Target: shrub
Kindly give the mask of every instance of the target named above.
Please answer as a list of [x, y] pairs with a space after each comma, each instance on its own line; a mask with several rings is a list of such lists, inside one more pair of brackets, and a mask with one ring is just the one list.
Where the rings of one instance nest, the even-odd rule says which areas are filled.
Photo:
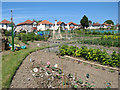
[[105, 50], [101, 51], [100, 49], [90, 49], [92, 48], [89, 49], [85, 46], [83, 46], [79, 49], [78, 47], [72, 46], [71, 46], [64, 45], [60, 46], [59, 52], [60, 50], [60, 55], [63, 55], [61, 56], [66, 55], [70, 55], [74, 56], [74, 55], [78, 57], [82, 57], [86, 59], [87, 60], [93, 60], [93, 61], [101, 63], [103, 65], [108, 65], [114, 67], [120, 67], [120, 59], [119, 54], [118, 54], [114, 51], [110, 56]]

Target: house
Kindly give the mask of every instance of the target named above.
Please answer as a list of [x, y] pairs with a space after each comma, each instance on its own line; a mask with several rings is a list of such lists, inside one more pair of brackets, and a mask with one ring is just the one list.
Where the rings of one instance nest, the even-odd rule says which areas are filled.
[[90, 26], [86, 29], [100, 29], [101, 27], [101, 23], [100, 25], [98, 22], [93, 24], [92, 23], [88, 25]]
[[66, 28], [69, 30], [74, 30], [80, 27], [77, 26], [79, 25], [73, 22], [69, 22], [69, 24], [68, 22]]
[[105, 29], [110, 28], [111, 28], [111, 24], [109, 24], [103, 23], [101, 26], [101, 28], [107, 28]]
[[62, 29], [63, 30], [67, 29], [65, 28], [66, 24], [64, 22], [58, 21], [58, 23], [56, 19], [55, 22], [54, 26], [56, 31], [60, 26]]
[[[5, 19], [1, 21], [0, 24], [0, 29], [11, 30], [11, 22]], [[13, 25], [14, 26], [15, 26], [14, 22]]]
[[120, 30], [120, 24], [116, 24], [118, 25], [115, 25], [117, 30]]
[[37, 23], [33, 20], [34, 21], [28, 20], [24, 21], [26, 22], [22, 22], [18, 24], [17, 25], [15, 31], [19, 32], [25, 30], [27, 32], [37, 31]]
[[42, 20], [44, 21], [39, 22], [37, 26], [37, 30], [42, 30], [42, 31], [50, 29], [53, 29], [53, 23], [50, 22], [46, 20]]

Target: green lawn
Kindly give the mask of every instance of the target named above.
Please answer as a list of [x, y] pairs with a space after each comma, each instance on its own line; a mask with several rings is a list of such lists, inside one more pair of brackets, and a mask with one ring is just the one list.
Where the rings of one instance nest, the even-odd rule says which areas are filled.
[[[31, 48], [25, 49], [13, 52], [7, 55], [2, 55], [2, 88], [9, 88], [10, 87], [10, 83], [14, 74], [16, 70], [22, 62], [29, 54], [30, 53], [35, 51], [38, 50], [46, 48], [49, 48], [49, 46], [45, 46], [47, 47], [43, 47]], [[53, 47], [52, 45], [51, 47]]]

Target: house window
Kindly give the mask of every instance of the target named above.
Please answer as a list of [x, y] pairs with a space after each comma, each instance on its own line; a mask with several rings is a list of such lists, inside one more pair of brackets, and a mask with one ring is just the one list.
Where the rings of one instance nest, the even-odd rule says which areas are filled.
[[4, 24], [2, 24], [2, 27], [4, 27]]

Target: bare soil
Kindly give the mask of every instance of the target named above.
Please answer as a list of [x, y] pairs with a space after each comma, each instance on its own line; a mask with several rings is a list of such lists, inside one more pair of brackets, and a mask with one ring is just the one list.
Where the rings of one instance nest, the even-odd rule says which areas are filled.
[[118, 72], [116, 71], [112, 73], [107, 70], [95, 69], [97, 68], [92, 67], [89, 65], [82, 64], [82, 63], [80, 64], [73, 62], [73, 60], [62, 59], [57, 56], [56, 55], [55, 53], [47, 52], [47, 50], [39, 50], [41, 51], [34, 52], [29, 55], [23, 62], [19, 69], [18, 68], [17, 72], [14, 77], [11, 84], [11, 88], [42, 88], [42, 86], [38, 83], [36, 81], [32, 75], [34, 73], [31, 70], [32, 63], [30, 61], [30, 57], [33, 61], [34, 59], [36, 63], [40, 63], [40, 61], [45, 62], [43, 63], [47, 63], [47, 61], [50, 61], [51, 65], [58, 64], [58, 67], [63, 69], [63, 73], [64, 71], [66, 75], [70, 73], [74, 74], [79, 77], [84, 81], [85, 81], [87, 72], [90, 76], [89, 81], [90, 83], [94, 82], [95, 88], [105, 88], [107, 87], [107, 83], [111, 82], [111, 88], [118, 88]]

